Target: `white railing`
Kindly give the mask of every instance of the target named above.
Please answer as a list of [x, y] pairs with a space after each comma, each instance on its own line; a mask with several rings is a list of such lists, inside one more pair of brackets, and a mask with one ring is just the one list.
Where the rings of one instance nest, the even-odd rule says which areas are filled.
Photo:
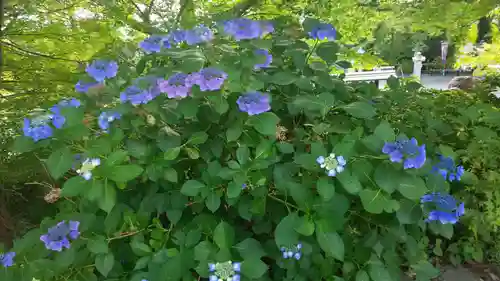
[[379, 90], [380, 89], [384, 88], [387, 83], [387, 80], [392, 76], [397, 77], [396, 72], [394, 66], [388, 66], [384, 67], [380, 67], [369, 71], [356, 71], [353, 69], [349, 69], [346, 71], [344, 81], [348, 82], [361, 81], [373, 81], [377, 82]]

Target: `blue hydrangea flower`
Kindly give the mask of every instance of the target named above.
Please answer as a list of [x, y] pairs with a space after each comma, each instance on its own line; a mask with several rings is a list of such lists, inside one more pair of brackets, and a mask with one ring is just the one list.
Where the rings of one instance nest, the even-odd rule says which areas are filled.
[[76, 107], [74, 108], [80, 107], [81, 103], [78, 99], [73, 98], [69, 100], [65, 99], [61, 101], [57, 104], [51, 107], [50, 111], [54, 114], [51, 116], [52, 124], [55, 128], [61, 129], [65, 123], [66, 119], [61, 113], [61, 108], [66, 107]]
[[203, 69], [198, 72], [188, 75], [185, 81], [186, 86], [198, 85], [201, 91], [211, 91], [220, 90], [224, 82], [228, 76], [224, 71], [215, 68], [209, 67]]
[[113, 122], [113, 121], [121, 118], [121, 114], [116, 112], [103, 112], [99, 115], [98, 120], [98, 126], [103, 130], [106, 132], [108, 131], [110, 123]]
[[274, 30], [272, 23], [268, 22], [257, 21], [249, 19], [243, 18], [238, 18], [230, 20], [223, 22], [223, 28], [225, 33], [234, 37], [236, 41], [247, 39], [261, 38], [268, 34], [273, 32]]
[[177, 73], [173, 75], [167, 80], [158, 80], [158, 84], [160, 91], [166, 93], [169, 98], [186, 98], [189, 94], [191, 89], [191, 85], [185, 83], [189, 75], [182, 73]]
[[213, 33], [211, 29], [203, 25], [200, 25], [190, 30], [186, 30], [184, 33], [184, 38], [187, 44], [189, 45], [193, 45], [205, 42], [210, 41], [213, 39]]
[[[136, 85], [132, 85], [125, 89], [125, 91], [120, 94], [120, 99], [122, 103], [129, 101], [133, 105], [146, 104], [155, 98], [161, 93], [155, 82], [155, 85], [150, 87], [147, 89], [143, 89]], [[151, 77], [146, 79], [152, 79]]]
[[418, 147], [418, 142], [414, 137], [410, 140], [405, 139], [399, 140], [393, 143], [386, 142], [383, 147], [382, 152], [389, 155], [391, 161], [399, 163], [403, 162], [404, 169], [415, 168], [417, 169], [422, 167], [426, 160], [426, 153], [425, 144]]
[[99, 60], [94, 60], [91, 64], [86, 67], [86, 72], [93, 78], [98, 82], [102, 82], [106, 79], [108, 78], [112, 78], [116, 76], [118, 70], [118, 66], [117, 62], [113, 61]]
[[139, 46], [146, 54], [157, 53], [161, 51], [162, 47], [170, 47], [169, 44], [165, 45], [165, 42], [169, 43], [168, 42], [168, 37], [161, 35], [152, 35], [150, 36], [139, 43]]
[[255, 64], [254, 69], [256, 70], [269, 67], [272, 62], [272, 56], [269, 52], [268, 50], [263, 49], [259, 49], [255, 51], [255, 54], [265, 56], [266, 59], [264, 63], [259, 64]]
[[80, 169], [76, 170], [76, 172], [86, 180], [90, 180], [92, 176], [92, 170], [96, 168], [96, 167], [100, 165], [100, 160], [99, 158], [95, 158], [91, 159], [87, 158], [82, 163]]
[[69, 221], [67, 224], [66, 221], [60, 221], [56, 226], [49, 228], [47, 234], [40, 236], [40, 240], [45, 243], [45, 247], [49, 250], [61, 252], [65, 248], [70, 249], [70, 243], [69, 239], [74, 240], [80, 236], [79, 227], [80, 222], [76, 221]]
[[186, 40], [186, 31], [184, 30], [175, 30], [171, 32], [170, 31], [169, 38], [176, 43], [180, 43]]
[[248, 113], [250, 115], [257, 115], [268, 111], [271, 109], [270, 102], [270, 96], [266, 93], [262, 93], [257, 91], [255, 92], [250, 92], [242, 95], [238, 98], [236, 102], [240, 110], [240, 111]]
[[78, 92], [83, 93], [87, 93], [89, 90], [90, 89], [100, 84], [100, 83], [95, 81], [93, 82], [89, 82], [81, 81], [82, 80], [78, 81], [76, 85], [75, 86], [75, 90]]
[[339, 173], [343, 172], [345, 168], [346, 162], [346, 161], [343, 156], [337, 156], [336, 157], [334, 153], [331, 153], [328, 157], [320, 156], [316, 159], [316, 161], [319, 165], [320, 163], [320, 167], [325, 169], [328, 176], [333, 177], [334, 177]]
[[210, 281], [240, 281], [240, 275], [238, 274], [241, 270], [241, 263], [237, 262], [228, 261], [221, 263], [208, 263], [209, 271], [211, 274], [209, 278]]
[[451, 182], [456, 181], [460, 181], [460, 180], [464, 173], [464, 169], [463, 166], [455, 166], [454, 160], [450, 157], [445, 157], [439, 154], [440, 162], [437, 164], [432, 168], [433, 172], [439, 173], [444, 179], [444, 180], [448, 180]]
[[13, 260], [16, 254], [15, 252], [9, 252], [5, 253], [0, 253], [0, 263], [6, 268], [11, 266], [14, 264], [14, 260]]
[[291, 248], [281, 247], [280, 251], [282, 252], [282, 257], [286, 259], [293, 258], [297, 260], [300, 260], [302, 256], [301, 249], [302, 249], [302, 245], [303, 244], [299, 243], [297, 245]]
[[426, 222], [434, 221], [438, 221], [442, 224], [455, 224], [458, 220], [458, 218], [464, 215], [465, 211], [463, 202], [459, 204], [453, 196], [448, 194], [442, 194], [438, 192], [425, 195], [421, 197], [421, 203], [425, 205], [429, 205], [433, 210], [429, 212]]
[[334, 41], [336, 38], [336, 30], [331, 24], [321, 23], [320, 23], [312, 29], [309, 33], [309, 35], [312, 39], [321, 40], [327, 39], [329, 41]]
[[33, 141], [37, 142], [37, 141], [49, 138], [53, 135], [53, 129], [47, 123], [51, 116], [48, 117], [43, 120], [38, 119], [34, 119], [33, 122], [30, 119], [26, 118], [24, 119], [23, 128], [23, 132], [26, 137], [29, 137], [33, 139]]

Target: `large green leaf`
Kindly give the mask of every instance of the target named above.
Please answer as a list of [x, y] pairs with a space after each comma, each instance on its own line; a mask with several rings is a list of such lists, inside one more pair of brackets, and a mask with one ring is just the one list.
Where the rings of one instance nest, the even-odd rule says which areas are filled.
[[370, 104], [366, 102], [357, 101], [349, 104], [342, 107], [346, 112], [354, 117], [358, 118], [369, 119], [373, 118], [376, 114], [376, 109]]
[[95, 261], [95, 266], [98, 271], [104, 276], [106, 277], [112, 269], [115, 261], [114, 256], [111, 252], [107, 254], [100, 254], [96, 256]]
[[198, 181], [194, 180], [189, 180], [185, 182], [181, 188], [180, 192], [185, 195], [188, 196], [196, 196], [205, 185], [202, 183]]
[[132, 164], [128, 165], [121, 165], [115, 166], [112, 168], [107, 176], [111, 179], [116, 182], [128, 182], [142, 174], [143, 170], [144, 169], [140, 166], [135, 164]]
[[280, 120], [274, 113], [270, 112], [264, 112], [266, 113], [257, 114], [259, 115], [250, 116], [248, 120], [248, 124], [255, 128], [260, 134], [271, 136], [276, 135], [276, 127]]
[[274, 234], [275, 234], [275, 240], [276, 244], [279, 248], [284, 247], [291, 247], [296, 245], [298, 241], [299, 234], [294, 230], [298, 225], [298, 217], [296, 213], [292, 213], [282, 219], [276, 227]]
[[217, 226], [214, 231], [214, 242], [222, 249], [230, 249], [233, 245], [235, 237], [235, 235], [233, 227], [227, 223], [223, 221], [217, 225]]
[[70, 169], [71, 169], [73, 165], [74, 157], [71, 151], [68, 147], [64, 147], [57, 150], [52, 153], [47, 160], [46, 163], [48, 170], [51, 176], [56, 179], [60, 178], [63, 175]]
[[344, 243], [342, 239], [338, 233], [334, 232], [324, 232], [323, 230], [319, 229], [316, 233], [317, 240], [321, 248], [327, 255], [332, 257], [340, 261], [344, 261], [345, 252], [345, 248]]

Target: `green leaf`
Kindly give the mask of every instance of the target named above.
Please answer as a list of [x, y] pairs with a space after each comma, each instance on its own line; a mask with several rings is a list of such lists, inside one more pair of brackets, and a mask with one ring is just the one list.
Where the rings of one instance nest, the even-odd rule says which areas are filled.
[[372, 264], [370, 265], [369, 266], [369, 274], [372, 280], [375, 281], [392, 281], [392, 279], [389, 273], [386, 268], [382, 265], [376, 264]]
[[400, 177], [400, 173], [391, 165], [387, 163], [381, 163], [376, 169], [374, 175], [374, 180], [377, 185], [389, 194], [395, 191], [398, 187], [398, 180]]
[[316, 183], [316, 187], [319, 194], [323, 200], [324, 201], [329, 201], [335, 194], [335, 187], [333, 183], [329, 178], [321, 177]]
[[116, 182], [127, 182], [132, 180], [142, 174], [143, 170], [144, 169], [140, 166], [135, 164], [132, 164], [128, 165], [122, 165], [114, 166], [111, 171], [107, 176], [112, 180]]
[[282, 85], [289, 85], [295, 82], [298, 78], [298, 76], [290, 72], [276, 72], [271, 78], [271, 82], [275, 84]]
[[115, 261], [112, 253], [107, 253], [109, 254], [100, 254], [96, 256], [95, 261], [95, 266], [98, 271], [104, 276], [107, 277], [109, 273], [112, 269]]
[[338, 233], [334, 232], [323, 232], [320, 227], [316, 232], [317, 240], [321, 248], [327, 255], [332, 257], [340, 261], [344, 261], [345, 249], [344, 242]]
[[118, 150], [110, 154], [106, 160], [105, 164], [109, 166], [114, 166], [123, 162], [126, 161], [128, 154], [128, 152], [123, 150]]
[[130, 246], [134, 254], [135, 254], [138, 256], [143, 256], [150, 255], [152, 252], [151, 248], [146, 244], [137, 240], [138, 239], [132, 239], [131, 243], [130, 241]]
[[50, 174], [54, 179], [58, 179], [68, 171], [68, 170], [72, 168], [74, 157], [69, 148], [68, 147], [64, 147], [60, 149], [53, 152], [49, 157], [46, 162], [47, 167]]
[[134, 270], [139, 270], [143, 269], [147, 267], [151, 260], [151, 256], [145, 256], [138, 259], [135, 265]]
[[398, 219], [401, 224], [415, 224], [421, 219], [422, 215], [422, 210], [420, 204], [417, 203], [411, 200], [400, 200], [400, 207], [396, 213], [396, 215]]
[[89, 250], [91, 252], [95, 254], [107, 254], [109, 250], [108, 245], [108, 244], [103, 236], [96, 236], [89, 240], [88, 239], [87, 247]]
[[281, 153], [288, 154], [293, 153], [295, 150], [293, 144], [285, 142], [281, 142], [276, 144], [277, 147]]
[[268, 269], [267, 265], [258, 258], [250, 258], [244, 260], [241, 265], [241, 270], [242, 274], [250, 279], [257, 279], [261, 277], [266, 273]]
[[197, 245], [195, 246], [194, 251], [194, 258], [199, 261], [204, 261], [208, 260], [209, 257], [211, 253], [212, 253], [216, 250], [214, 250], [215, 247], [208, 241], [202, 241]]
[[381, 190], [376, 191], [368, 189], [363, 189], [359, 194], [362, 204], [365, 210], [371, 213], [377, 214], [381, 214], [384, 210], [385, 205], [387, 202], [387, 200]]
[[354, 102], [347, 105], [343, 106], [343, 108], [346, 112], [354, 117], [358, 118], [367, 119], [371, 119], [376, 115], [376, 111], [374, 107], [370, 104], [366, 102], [362, 102], [358, 101], [359, 102]]
[[205, 203], [208, 209], [213, 213], [219, 209], [221, 203], [220, 196], [214, 191], [212, 191], [208, 196], [205, 201]]
[[243, 258], [244, 260], [254, 258], [258, 259], [264, 256], [266, 256], [266, 254], [262, 248], [261, 244], [256, 240], [252, 238], [247, 238], [235, 246], [235, 247]]
[[377, 137], [385, 142], [391, 142], [395, 140], [395, 133], [391, 126], [387, 121], [384, 120], [375, 128], [374, 133]]
[[296, 223], [297, 224], [295, 228], [296, 232], [297, 232], [305, 236], [310, 236], [314, 233], [315, 229], [315, 225], [313, 221], [308, 217], [306, 216], [302, 216], [304, 217], [300, 217]]
[[192, 159], [197, 159], [201, 156], [200, 155], [197, 149], [198, 148], [196, 148], [185, 147], [183, 148], [186, 153], [187, 153], [189, 158]]
[[214, 231], [214, 235], [213, 239], [217, 246], [221, 249], [231, 249], [231, 246], [232, 248], [234, 242], [235, 236], [234, 230], [231, 225], [223, 221], [222, 220], [217, 226]]
[[421, 260], [423, 261], [419, 261], [416, 265], [411, 265], [411, 267], [416, 274], [417, 280], [430, 280], [435, 278], [439, 276], [440, 272], [439, 269], [435, 268], [432, 264], [427, 261]]
[[234, 181], [232, 181], [228, 184], [227, 193], [227, 197], [230, 198], [234, 198], [238, 197], [241, 193], [243, 188], [241, 184]]
[[267, 112], [256, 115], [250, 116], [248, 120], [248, 124], [255, 128], [258, 132], [264, 135], [273, 136], [277, 135], [276, 134], [276, 127], [280, 120], [274, 113], [270, 112]]
[[316, 54], [325, 61], [330, 64], [332, 64], [336, 62], [337, 58], [337, 53], [339, 49], [339, 47], [337, 43], [333, 42], [326, 42], [319, 44], [316, 50]]
[[362, 189], [362, 186], [357, 177], [357, 176], [352, 174], [348, 171], [344, 171], [340, 173], [335, 177], [340, 181], [340, 182], [345, 190], [349, 192], [351, 194], [355, 194], [359, 193]]
[[182, 147], [174, 147], [166, 150], [164, 154], [164, 159], [167, 160], [173, 160], [177, 158], [180, 152], [181, 148]]
[[176, 170], [172, 168], [167, 168], [164, 173], [164, 179], [170, 182], [177, 183], [178, 181], [178, 175]]
[[194, 180], [189, 180], [185, 182], [181, 188], [180, 192], [184, 195], [189, 196], [194, 196], [198, 195], [200, 191], [205, 185], [202, 183], [198, 181]]
[[71, 197], [81, 195], [91, 187], [90, 181], [85, 180], [82, 176], [76, 176], [71, 178], [65, 182], [61, 191], [61, 196], [66, 197]]
[[206, 142], [208, 138], [208, 134], [206, 132], [202, 131], [201, 131], [193, 134], [188, 141], [188, 143], [196, 145], [198, 144], [202, 144]]
[[226, 138], [227, 142], [235, 141], [238, 140], [241, 135], [243, 131], [243, 128], [238, 124], [236, 124], [232, 126], [226, 131]]
[[411, 200], [417, 200], [421, 198], [427, 192], [427, 188], [424, 181], [419, 177], [414, 176], [412, 175], [406, 174], [406, 175], [400, 178], [399, 181], [398, 191], [405, 197]]
[[297, 214], [293, 213], [285, 217], [280, 221], [276, 227], [274, 234], [275, 234], [275, 241], [278, 248], [285, 247], [291, 247], [297, 244], [299, 236], [295, 229], [298, 225], [298, 218]]
[[236, 156], [238, 161], [240, 165], [243, 165], [247, 163], [250, 157], [250, 151], [248, 147], [246, 146], [240, 146], [236, 151]]
[[357, 272], [355, 279], [355, 281], [370, 281], [370, 279], [367, 272], [363, 270], [361, 270]]
[[16, 137], [11, 149], [16, 152], [21, 153], [25, 153], [33, 150], [36, 146], [35, 142], [30, 138], [25, 136], [18, 136], [20, 137]]
[[114, 206], [115, 206], [117, 198], [116, 192], [116, 188], [111, 184], [103, 185], [104, 189], [101, 197], [98, 198], [98, 204], [100, 208], [108, 213], [110, 213]]

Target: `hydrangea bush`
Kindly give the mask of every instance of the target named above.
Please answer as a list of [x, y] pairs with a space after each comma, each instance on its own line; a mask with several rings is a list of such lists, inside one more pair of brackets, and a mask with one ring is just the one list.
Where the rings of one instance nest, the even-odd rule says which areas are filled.
[[304, 23], [302, 32], [294, 38], [285, 32], [279, 22], [233, 19], [210, 27], [203, 26], [150, 36], [139, 44], [141, 56], [133, 69], [128, 61], [119, 63], [111, 58], [102, 58], [90, 63], [75, 90], [82, 94], [78, 99], [62, 101], [45, 115], [25, 120], [22, 136], [17, 139], [15, 147], [20, 152], [42, 149], [51, 151], [45, 162], [48, 172], [62, 184], [59, 216], [45, 220], [0, 255], [5, 270], [0, 270], [0, 280], [13, 281], [30, 280], [129, 280], [134, 281], [195, 280], [228, 281], [251, 280], [350, 280], [397, 281], [404, 270], [415, 272], [420, 280], [429, 280], [438, 274], [421, 242], [428, 229], [448, 239], [453, 235], [453, 227], [466, 212], [464, 204], [450, 193], [450, 186], [459, 181], [464, 172], [463, 167], [441, 155], [434, 148], [440, 144], [393, 129], [389, 121], [382, 118], [391, 109], [376, 101], [380, 93], [368, 87], [353, 88], [328, 72], [339, 64], [337, 56], [345, 49], [335, 41], [337, 33], [332, 25], [308, 19]]

